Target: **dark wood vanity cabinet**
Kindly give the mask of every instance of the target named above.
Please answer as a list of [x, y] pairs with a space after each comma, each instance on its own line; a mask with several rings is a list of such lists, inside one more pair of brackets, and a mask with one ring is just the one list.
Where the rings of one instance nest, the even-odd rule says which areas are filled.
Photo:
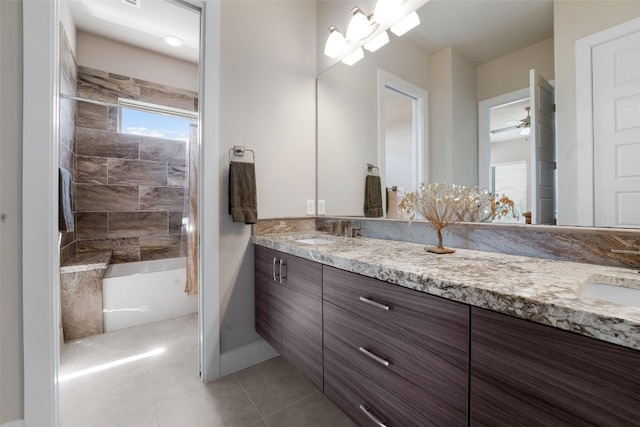
[[322, 331], [322, 265], [311, 261], [262, 247], [256, 245], [255, 252], [255, 317], [256, 331], [288, 361], [304, 374], [318, 389], [323, 390]]
[[444, 299], [257, 246], [255, 250], [256, 292], [256, 330], [360, 426], [497, 426], [640, 426], [640, 352], [548, 326]]
[[469, 307], [464, 305], [348, 272], [325, 266], [323, 283], [325, 392], [340, 408], [363, 426], [374, 425], [378, 422], [390, 426], [423, 426], [436, 425], [465, 426], [468, 420], [468, 327]]
[[478, 308], [473, 307], [471, 322], [471, 426], [640, 426], [640, 352], [562, 330]]

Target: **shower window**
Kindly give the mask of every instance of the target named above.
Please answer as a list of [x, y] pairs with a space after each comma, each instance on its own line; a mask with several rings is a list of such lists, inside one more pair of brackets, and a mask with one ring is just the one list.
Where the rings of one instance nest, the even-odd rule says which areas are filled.
[[198, 117], [198, 113], [144, 102], [123, 99], [119, 99], [117, 103], [123, 107], [119, 109], [118, 124], [118, 133], [149, 136], [159, 138], [177, 140], [188, 142], [190, 133], [190, 124], [197, 122]]

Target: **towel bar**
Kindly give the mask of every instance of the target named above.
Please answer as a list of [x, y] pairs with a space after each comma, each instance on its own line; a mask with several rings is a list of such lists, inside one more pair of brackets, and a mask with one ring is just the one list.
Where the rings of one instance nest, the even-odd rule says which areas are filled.
[[247, 152], [248, 151], [252, 153], [253, 157], [253, 161], [255, 164], [255, 152], [251, 149], [246, 148], [243, 146], [234, 145], [233, 147], [229, 149], [229, 157], [231, 162], [231, 156], [234, 155], [232, 156], [244, 157], [246, 151]]

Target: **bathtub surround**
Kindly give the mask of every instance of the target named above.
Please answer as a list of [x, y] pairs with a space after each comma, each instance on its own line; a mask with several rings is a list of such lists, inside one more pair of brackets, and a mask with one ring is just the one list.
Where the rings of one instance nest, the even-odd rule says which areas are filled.
[[[186, 244], [181, 237], [186, 192], [188, 191], [186, 142], [149, 136], [117, 133], [117, 108], [79, 102], [76, 126], [77, 168], [75, 197], [77, 253], [112, 249], [113, 253], [112, 263], [118, 263], [179, 257], [184, 254]], [[197, 93], [80, 66], [78, 70], [78, 97], [117, 104], [119, 97], [153, 103], [197, 112]]]
[[60, 285], [61, 291], [61, 305], [62, 327], [65, 341], [73, 340], [103, 333], [103, 284], [102, 280], [111, 259], [111, 251], [103, 251], [78, 254], [63, 264], [60, 269], [61, 277]]

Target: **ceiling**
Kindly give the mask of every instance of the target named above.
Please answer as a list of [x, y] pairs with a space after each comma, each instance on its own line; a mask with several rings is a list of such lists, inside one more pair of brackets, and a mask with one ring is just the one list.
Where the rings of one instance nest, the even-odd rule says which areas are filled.
[[[140, 7], [136, 7], [119, 0], [68, 0], [71, 15], [78, 30], [90, 33], [194, 63], [199, 61], [199, 39], [200, 15], [193, 10], [165, 0], [137, 0]], [[183, 40], [184, 46], [177, 48], [166, 45], [163, 41], [164, 35], [174, 35]]]
[[422, 46], [430, 54], [450, 46], [474, 64], [479, 65], [554, 36], [553, 35], [553, 0], [430, 0], [418, 10], [421, 24], [405, 36]]
[[[505, 128], [519, 125], [522, 119], [526, 118], [527, 113], [525, 108], [530, 106], [529, 98], [523, 100], [490, 109], [490, 129], [492, 130]], [[521, 130], [520, 128], [493, 134], [492, 134], [490, 139], [491, 143], [525, 138], [520, 135]]]

